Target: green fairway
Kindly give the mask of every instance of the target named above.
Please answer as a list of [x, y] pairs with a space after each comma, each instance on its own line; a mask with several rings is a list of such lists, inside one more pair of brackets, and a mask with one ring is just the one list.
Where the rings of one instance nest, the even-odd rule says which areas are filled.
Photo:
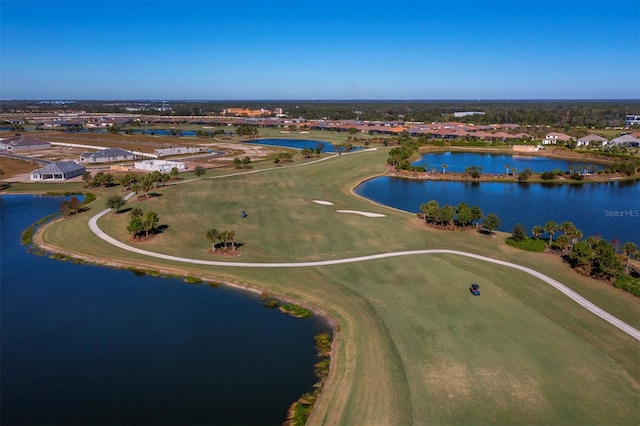
[[[640, 417], [638, 342], [539, 280], [520, 271], [478, 260], [449, 254], [407, 256], [323, 267], [279, 269], [200, 266], [152, 258], [114, 248], [91, 233], [86, 221], [104, 208], [106, 197], [122, 189], [95, 190], [99, 198], [90, 205], [91, 211], [57, 222], [44, 232], [43, 241], [68, 251], [132, 266], [179, 273], [266, 291], [327, 315], [339, 324], [328, 383], [310, 418], [310, 424], [637, 424]], [[632, 326], [640, 328], [639, 300], [620, 290], [578, 275], [554, 255], [517, 250], [504, 244], [504, 233], [493, 239], [475, 231], [456, 232], [428, 229], [414, 214], [383, 207], [354, 195], [350, 190], [363, 179], [384, 172], [387, 148], [339, 156], [299, 167], [299, 158], [291, 165], [241, 175], [230, 169], [218, 170], [198, 180], [158, 189], [158, 195], [145, 201], [130, 200], [124, 207], [156, 211], [167, 230], [147, 241], [130, 241], [126, 231], [129, 215], [108, 213], [98, 223], [106, 233], [129, 245], [143, 249], [188, 258], [237, 262], [292, 262], [336, 259], [397, 251], [442, 248], [471, 252], [528, 266], [558, 280]], [[236, 258], [212, 255], [205, 233], [210, 228], [235, 231], [241, 247]], [[336, 210], [353, 210], [387, 215], [381, 218], [340, 213]], [[482, 296], [471, 296], [467, 287], [473, 282], [480, 284]], [[314, 200], [328, 201], [334, 205], [317, 204]]]

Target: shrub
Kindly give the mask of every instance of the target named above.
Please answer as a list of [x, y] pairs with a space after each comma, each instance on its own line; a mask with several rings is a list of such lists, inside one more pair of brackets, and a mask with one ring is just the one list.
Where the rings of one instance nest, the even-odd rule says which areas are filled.
[[293, 304], [285, 304], [279, 307], [280, 312], [286, 313], [296, 318], [306, 318], [312, 315], [311, 311], [300, 306]]
[[524, 226], [522, 224], [518, 223], [514, 227], [512, 231], [512, 235], [511, 238], [517, 242], [521, 242], [522, 241], [527, 237], [526, 234], [526, 230]]
[[527, 237], [520, 241], [517, 241], [511, 237], [506, 238], [506, 243], [509, 245], [523, 250], [535, 252], [544, 252], [546, 247], [545, 241], [537, 239], [534, 239]]
[[201, 279], [197, 277], [190, 276], [186, 276], [184, 279], [184, 282], [194, 284], [198, 284], [202, 282], [202, 279]]
[[629, 275], [619, 274], [616, 278], [614, 285], [616, 287], [624, 290], [636, 296], [640, 296], [640, 278], [634, 278]]
[[91, 193], [86, 193], [83, 202], [83, 206], [92, 202], [97, 198], [95, 194]]
[[550, 171], [546, 171], [541, 174], [541, 179], [544, 180], [550, 180], [554, 179], [556, 175], [554, 173]]
[[526, 168], [519, 174], [518, 179], [520, 181], [526, 181], [530, 178], [533, 173], [531, 169], [527, 168]]

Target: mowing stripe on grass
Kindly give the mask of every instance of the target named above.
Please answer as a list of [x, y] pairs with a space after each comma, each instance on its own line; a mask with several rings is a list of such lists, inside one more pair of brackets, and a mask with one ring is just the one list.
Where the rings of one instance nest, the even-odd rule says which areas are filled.
[[[432, 254], [448, 254], [464, 256], [516, 269], [533, 276], [552, 286], [587, 310], [608, 322], [634, 338], [640, 342], [640, 331], [602, 309], [571, 289], [559, 282], [539, 272], [524, 266], [472, 253], [454, 250], [440, 249], [431, 249], [396, 252], [322, 261], [274, 263], [235, 262], [212, 261], [186, 258], [148, 251], [127, 245], [113, 238], [100, 229], [97, 223], [99, 219], [112, 210], [108, 208], [92, 217], [89, 222], [90, 229], [100, 238], [108, 243], [128, 251], [152, 257], [179, 262], [212, 266], [255, 268], [282, 268], [315, 267], [359, 262], [393, 257]], [[130, 199], [134, 194], [130, 193], [124, 199]]]

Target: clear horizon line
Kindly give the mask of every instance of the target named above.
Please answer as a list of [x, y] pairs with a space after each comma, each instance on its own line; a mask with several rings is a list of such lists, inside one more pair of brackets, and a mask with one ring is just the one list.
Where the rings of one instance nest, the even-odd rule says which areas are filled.
[[142, 101], [151, 102], [268, 102], [277, 101], [282, 102], [392, 102], [472, 102], [476, 103], [502, 101], [615, 101], [635, 101], [640, 102], [640, 98], [628, 97], [630, 98], [432, 98], [390, 98], [386, 99], [372, 98], [347, 98], [343, 99], [329, 98], [231, 98], [209, 99], [169, 98], [53, 98], [16, 98], [0, 99], [0, 102], [35, 102], [50, 101], [67, 102], [71, 101], [78, 102], [138, 102]]

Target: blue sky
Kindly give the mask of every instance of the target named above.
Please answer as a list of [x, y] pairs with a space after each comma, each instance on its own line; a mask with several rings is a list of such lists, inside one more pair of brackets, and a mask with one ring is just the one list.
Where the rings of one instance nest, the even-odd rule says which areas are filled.
[[43, 1], [39, 2], [0, 0], [0, 99], [425, 99], [640, 99], [640, 1], [483, 1], [243, 1]]

